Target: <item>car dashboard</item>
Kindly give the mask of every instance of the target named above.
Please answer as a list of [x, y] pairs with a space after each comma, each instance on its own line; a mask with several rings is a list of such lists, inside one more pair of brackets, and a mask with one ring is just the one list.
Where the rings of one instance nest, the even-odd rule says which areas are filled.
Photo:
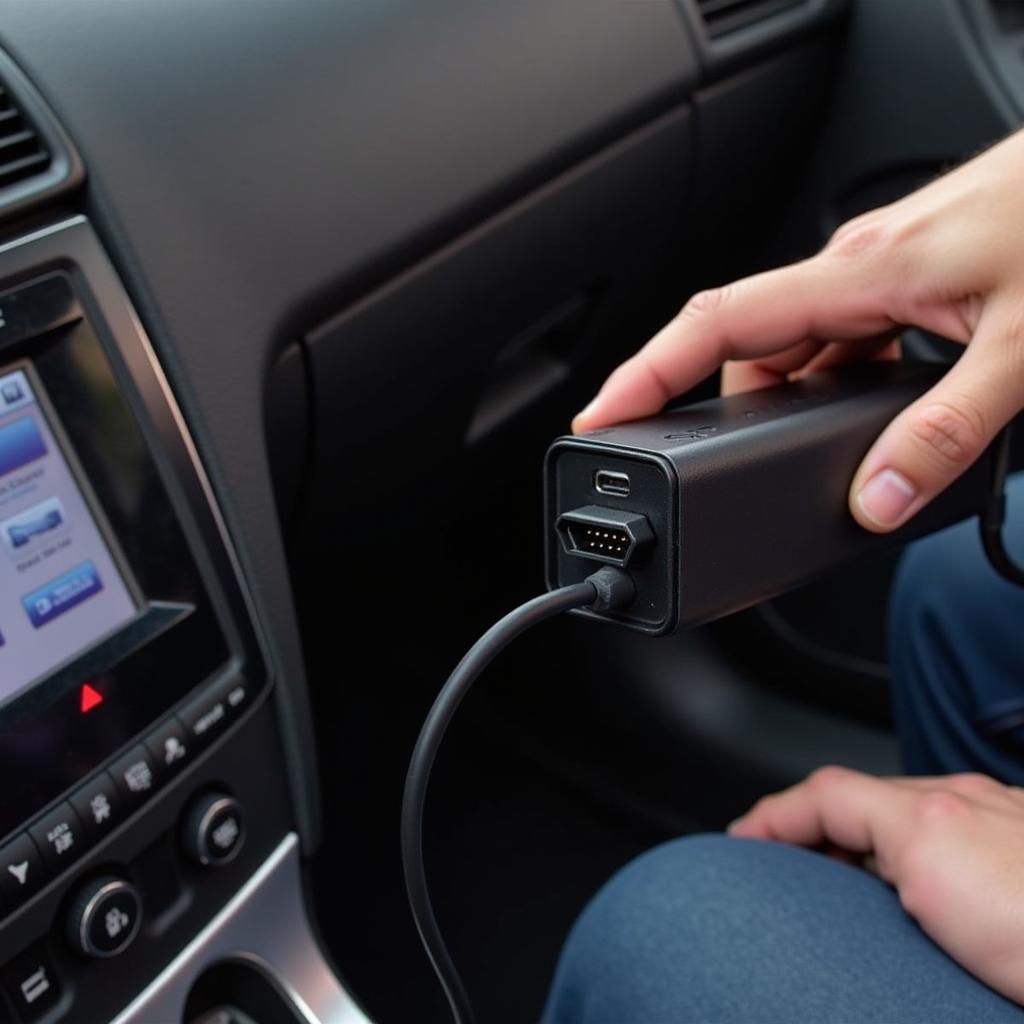
[[[542, 451], [609, 368], [635, 348], [699, 285], [819, 243], [829, 224], [1015, 125], [1018, 96], [1003, 80], [1006, 28], [950, 0], [933, 20], [927, 2], [544, 2], [255, 0], [248, 2], [0, 1], [0, 480], [0, 1020], [195, 1024], [228, 1007], [236, 1020], [357, 1022], [430, 1019], [439, 1012], [404, 909], [397, 867], [397, 791], [416, 725], [446, 669], [484, 621], [541, 585], [540, 472]], [[890, 112], [892, 127], [863, 147], [855, 118], [879, 84], [870, 69], [894, 38], [912, 39], [926, 23], [956, 103], [939, 119], [916, 87]], [[411, 602], [406, 590], [424, 575], [437, 580], [432, 602]], [[500, 550], [489, 545], [497, 515], [514, 525]], [[969, 31], [977, 46], [968, 55], [953, 42]]]

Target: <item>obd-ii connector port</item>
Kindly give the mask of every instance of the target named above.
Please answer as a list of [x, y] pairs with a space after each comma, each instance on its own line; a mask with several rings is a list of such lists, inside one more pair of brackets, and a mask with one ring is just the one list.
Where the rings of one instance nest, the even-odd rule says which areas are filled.
[[560, 515], [556, 523], [556, 530], [567, 554], [624, 568], [643, 560], [653, 545], [654, 535], [647, 517], [641, 514], [597, 506], [586, 506]]

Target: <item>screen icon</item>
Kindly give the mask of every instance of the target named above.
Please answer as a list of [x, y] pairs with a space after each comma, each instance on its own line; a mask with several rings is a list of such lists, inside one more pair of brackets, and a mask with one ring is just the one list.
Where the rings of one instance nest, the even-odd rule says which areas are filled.
[[32, 462], [42, 458], [49, 452], [36, 421], [31, 414], [27, 414], [0, 428], [0, 475], [11, 473]]
[[96, 707], [103, 703], [104, 697], [91, 685], [87, 683], [81, 687], [80, 702], [80, 710], [82, 714], [87, 713]]
[[87, 561], [40, 588], [22, 597], [22, 604], [34, 627], [38, 629], [79, 604], [103, 589], [103, 584], [93, 563]]
[[0, 416], [19, 408], [34, 403], [34, 397], [30, 383], [24, 372], [19, 370], [12, 373], [0, 375]]
[[63, 505], [58, 498], [52, 497], [5, 521], [0, 526], [4, 540], [14, 555], [21, 556], [27, 547], [46, 538], [68, 524]]
[[25, 393], [22, 381], [17, 377], [12, 377], [4, 381], [0, 387], [0, 397], [2, 397], [4, 405], [8, 406], [16, 404], [24, 399]]

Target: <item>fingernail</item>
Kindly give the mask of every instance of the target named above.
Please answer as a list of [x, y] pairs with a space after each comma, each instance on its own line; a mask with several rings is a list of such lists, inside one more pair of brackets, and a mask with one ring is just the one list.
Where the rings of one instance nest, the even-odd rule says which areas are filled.
[[857, 492], [856, 499], [859, 507], [866, 517], [879, 526], [887, 528], [895, 526], [900, 522], [917, 496], [917, 491], [913, 484], [899, 472], [886, 468], [876, 474]]
[[596, 397], [578, 413], [573, 419], [572, 423], [574, 431], [580, 429], [579, 425], [592, 415], [598, 404], [598, 400]]
[[742, 815], [732, 821], [726, 826], [725, 831], [728, 834], [732, 833], [735, 827], [739, 825], [744, 819], [745, 815]]

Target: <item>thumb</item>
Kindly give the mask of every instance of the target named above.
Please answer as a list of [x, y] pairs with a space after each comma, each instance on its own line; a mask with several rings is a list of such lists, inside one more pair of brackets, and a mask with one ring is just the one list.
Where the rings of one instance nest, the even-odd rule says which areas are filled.
[[888, 532], [902, 526], [978, 459], [1004, 425], [1024, 407], [1024, 366], [1017, 365], [1020, 346], [1010, 331], [1021, 332], [1013, 317], [984, 316], [976, 335], [961, 358], [934, 387], [895, 418], [876, 441], [855, 476], [850, 493], [851, 514], [865, 528], [874, 532]]

